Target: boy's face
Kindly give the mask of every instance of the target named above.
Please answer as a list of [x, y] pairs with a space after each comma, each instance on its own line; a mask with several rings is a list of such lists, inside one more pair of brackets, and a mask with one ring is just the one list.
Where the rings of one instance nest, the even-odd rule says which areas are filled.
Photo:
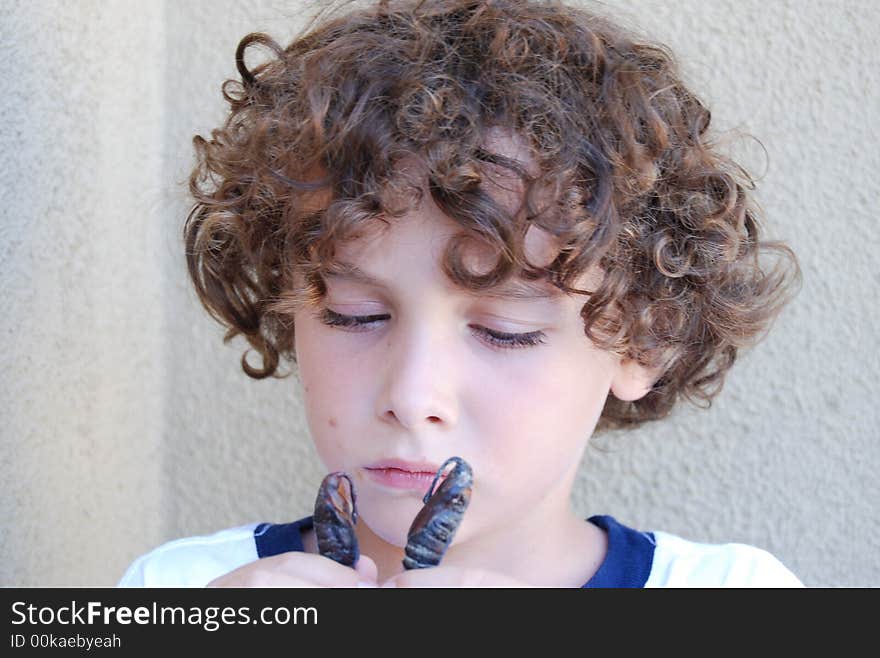
[[[341, 247], [339, 259], [377, 280], [374, 284], [348, 276], [327, 277], [328, 293], [320, 306], [302, 308], [295, 316], [296, 351], [308, 424], [319, 455], [329, 471], [346, 470], [354, 480], [360, 517], [376, 535], [393, 544], [403, 547], [410, 524], [420, 508], [431, 477], [411, 477], [382, 465], [390, 459], [438, 466], [451, 456], [460, 456], [473, 467], [474, 482], [471, 504], [456, 535], [456, 546], [477, 539], [532, 532], [562, 514], [569, 514], [569, 493], [584, 450], [611, 389], [632, 400], [651, 382], [634, 382], [638, 371], [621, 367], [620, 357], [599, 350], [586, 338], [579, 312], [586, 298], [570, 296], [522, 299], [479, 295], [453, 286], [440, 269], [440, 259], [447, 242], [461, 227], [444, 215], [426, 192], [419, 208], [392, 222], [391, 228]], [[543, 232], [532, 229], [527, 240], [532, 263], [550, 262], [556, 253]], [[542, 343], [517, 347], [496, 346], [487, 331], [536, 336]], [[337, 323], [340, 316], [375, 316], [370, 324], [342, 326], [327, 325], [318, 315], [326, 309]], [[495, 147], [506, 154], [518, 153], [511, 141], [500, 140]], [[496, 198], [507, 206], [518, 200], [499, 188]], [[474, 254], [474, 264], [492, 262]], [[545, 290], [559, 292], [548, 284], [539, 284]]]

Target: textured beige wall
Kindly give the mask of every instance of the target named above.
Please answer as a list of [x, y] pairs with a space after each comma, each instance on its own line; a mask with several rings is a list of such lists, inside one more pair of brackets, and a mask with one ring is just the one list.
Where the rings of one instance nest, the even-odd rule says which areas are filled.
[[[113, 585], [133, 558], [165, 540], [255, 521], [288, 521], [309, 513], [321, 471], [307, 436], [295, 379], [256, 382], [240, 371], [241, 342], [223, 346], [222, 331], [202, 311], [186, 279], [179, 232], [188, 207], [184, 193], [193, 133], [206, 133], [223, 115], [218, 85], [234, 72], [233, 53], [239, 37], [252, 30], [266, 30], [285, 41], [300, 23], [300, 2], [98, 2], [0, 2], [0, 48], [4, 92], [0, 97], [0, 333], [5, 340], [0, 371], [0, 514], [0, 585]], [[758, 191], [773, 236], [788, 240], [802, 259], [805, 286], [764, 342], [741, 358], [718, 401], [707, 411], [683, 407], [667, 422], [598, 441], [583, 465], [577, 503], [584, 514], [609, 513], [642, 529], [662, 529], [705, 541], [744, 541], [769, 549], [812, 586], [880, 586], [878, 395], [878, 235], [873, 222], [880, 188], [876, 117], [880, 114], [880, 57], [876, 48], [880, 13], [875, 2], [615, 0], [607, 11], [668, 43], [680, 55], [686, 76], [710, 103], [716, 129], [750, 131], [763, 141], [769, 160], [755, 147], [741, 149], [746, 163], [763, 172]]]

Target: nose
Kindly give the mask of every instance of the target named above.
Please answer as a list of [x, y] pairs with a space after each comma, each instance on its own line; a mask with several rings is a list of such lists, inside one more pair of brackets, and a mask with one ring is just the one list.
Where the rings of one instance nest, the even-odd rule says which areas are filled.
[[399, 326], [386, 340], [387, 356], [382, 391], [379, 401], [379, 413], [383, 421], [399, 424], [411, 431], [423, 430], [427, 427], [450, 428], [456, 424], [458, 411], [455, 392], [455, 372], [459, 370], [452, 338], [426, 323], [422, 323], [417, 327]]

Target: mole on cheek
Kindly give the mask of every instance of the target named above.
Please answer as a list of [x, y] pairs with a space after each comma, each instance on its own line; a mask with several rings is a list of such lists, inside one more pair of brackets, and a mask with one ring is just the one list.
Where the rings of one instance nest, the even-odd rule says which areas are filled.
[[328, 421], [329, 426], [334, 428], [337, 427], [337, 423], [336, 419], [332, 418], [331, 417]]

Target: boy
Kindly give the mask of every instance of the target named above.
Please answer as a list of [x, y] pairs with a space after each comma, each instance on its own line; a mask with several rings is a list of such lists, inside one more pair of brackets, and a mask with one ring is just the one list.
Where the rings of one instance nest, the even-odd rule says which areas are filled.
[[[679, 80], [673, 58], [661, 47], [645, 45], [605, 19], [553, 1], [400, 0], [358, 10], [327, 20], [283, 49], [265, 35], [246, 36], [235, 55], [242, 81], [223, 85], [231, 115], [209, 140], [194, 138], [199, 161], [190, 183], [196, 202], [185, 227], [189, 272], [205, 308], [263, 356], [261, 368], [242, 360], [243, 370], [255, 379], [275, 375], [282, 355], [296, 363], [312, 439], [326, 469], [349, 473], [357, 491], [360, 561], [351, 569], [318, 554], [311, 516], [287, 525], [251, 525], [166, 544], [135, 561], [120, 585], [201, 586], [765, 586], [799, 586], [799, 580], [771, 555], [750, 545], [701, 545], [662, 532], [640, 533], [608, 517], [579, 518], [569, 499], [581, 457], [592, 433], [664, 418], [680, 397], [707, 402], [716, 395], [739, 350], [755, 341], [768, 327], [798, 279], [796, 259], [784, 245], [763, 242], [739, 167], [715, 151], [706, 136], [710, 113]], [[454, 454], [467, 460], [474, 472], [473, 500], [441, 565], [405, 572], [401, 564], [407, 531], [438, 466]], [[244, 53], [255, 43], [274, 51], [270, 61], [250, 71]], [[772, 250], [782, 257], [770, 272], [758, 260]]]

